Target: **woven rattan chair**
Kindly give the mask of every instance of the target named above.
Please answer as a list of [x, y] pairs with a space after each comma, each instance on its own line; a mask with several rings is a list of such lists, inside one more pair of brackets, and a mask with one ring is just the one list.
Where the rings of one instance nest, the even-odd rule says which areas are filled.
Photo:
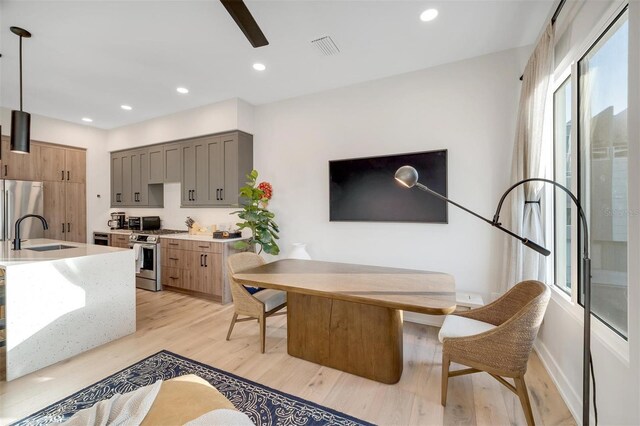
[[[227, 335], [226, 340], [229, 340], [236, 322], [248, 321], [257, 319], [260, 325], [261, 347], [261, 352], [265, 353], [266, 325], [266, 318], [274, 314], [278, 311], [286, 306], [286, 292], [270, 289], [265, 289], [253, 294], [248, 291], [247, 288], [233, 279], [233, 275], [245, 270], [263, 265], [265, 262], [262, 257], [254, 253], [246, 252], [230, 255], [227, 260], [227, 266], [231, 292], [235, 310]], [[248, 318], [237, 319], [239, 315], [247, 316]]]
[[[519, 397], [528, 425], [534, 425], [534, 421], [524, 377], [529, 356], [548, 303], [550, 291], [546, 285], [538, 281], [523, 281], [515, 286], [501, 297], [492, 303], [480, 308], [447, 316], [439, 334], [443, 346], [441, 403], [445, 407], [447, 398], [448, 378], [483, 371], [488, 373], [513, 392]], [[451, 361], [471, 367], [454, 371], [449, 371]], [[515, 386], [508, 382], [505, 378], [513, 378]]]

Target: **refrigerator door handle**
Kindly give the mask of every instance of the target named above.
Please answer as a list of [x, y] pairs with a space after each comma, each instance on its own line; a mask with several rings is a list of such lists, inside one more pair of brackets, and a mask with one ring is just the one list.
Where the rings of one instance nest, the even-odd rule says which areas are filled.
[[5, 189], [5, 216], [4, 221], [6, 228], [6, 238], [8, 241], [11, 237], [11, 227], [14, 220], [12, 214], [11, 191]]
[[0, 199], [0, 235], [2, 242], [8, 239], [7, 229], [6, 214], [7, 216], [5, 198], [7, 193], [2, 188]]

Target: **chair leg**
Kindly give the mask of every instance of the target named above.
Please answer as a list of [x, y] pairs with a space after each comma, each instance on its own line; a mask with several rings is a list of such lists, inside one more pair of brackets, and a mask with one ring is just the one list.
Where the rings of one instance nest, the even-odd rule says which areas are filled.
[[442, 406], [446, 406], [447, 395], [448, 387], [449, 372], [450, 364], [450, 360], [448, 356], [443, 353], [442, 364], [442, 375], [441, 382], [442, 380], [441, 389], [441, 402]]
[[261, 353], [265, 353], [265, 349], [266, 331], [266, 319], [264, 315], [261, 315], [259, 319], [260, 327], [261, 347]]
[[528, 426], [534, 426], [535, 424], [531, 407], [527, 389], [525, 381], [523, 376], [514, 378], [515, 385], [517, 392], [519, 398], [521, 403]]
[[226, 339], [227, 341], [230, 340], [230, 337], [235, 324], [238, 317], [238, 314], [236, 313], [235, 312], [231, 321], [230, 325]]

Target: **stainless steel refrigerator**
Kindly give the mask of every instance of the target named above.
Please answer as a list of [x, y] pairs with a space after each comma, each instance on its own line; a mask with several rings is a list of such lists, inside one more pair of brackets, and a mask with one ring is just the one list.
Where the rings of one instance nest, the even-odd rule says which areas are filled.
[[[13, 240], [15, 223], [19, 218], [27, 214], [34, 214], [43, 215], [43, 182], [22, 181], [10, 180], [0, 180], [1, 195], [0, 198], [0, 216], [1, 234], [2, 240]], [[36, 219], [30, 218], [23, 221], [21, 225], [21, 240], [39, 238], [44, 238], [44, 230], [41, 222]]]

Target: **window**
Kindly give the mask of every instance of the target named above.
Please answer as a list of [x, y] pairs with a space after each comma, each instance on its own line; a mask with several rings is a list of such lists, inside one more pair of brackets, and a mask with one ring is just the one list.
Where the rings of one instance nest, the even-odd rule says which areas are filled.
[[[569, 77], [556, 91], [553, 98], [554, 106], [554, 180], [560, 184], [571, 190], [572, 181], [571, 177], [571, 98], [572, 89]], [[555, 270], [555, 284], [567, 294], [571, 294], [571, 214], [573, 205], [570, 197], [563, 191], [559, 189], [554, 189], [555, 203], [555, 232], [554, 254]]]
[[590, 237], [590, 251], [592, 262], [592, 309], [594, 314], [622, 336], [627, 338], [627, 308], [628, 272], [627, 264], [628, 216], [627, 198], [628, 176], [627, 172], [628, 154], [627, 105], [628, 86], [627, 82], [628, 68], [628, 20], [626, 10], [614, 22], [578, 63], [579, 98], [578, 115], [579, 119], [578, 138], [580, 147], [579, 168], [579, 196], [588, 218]]

